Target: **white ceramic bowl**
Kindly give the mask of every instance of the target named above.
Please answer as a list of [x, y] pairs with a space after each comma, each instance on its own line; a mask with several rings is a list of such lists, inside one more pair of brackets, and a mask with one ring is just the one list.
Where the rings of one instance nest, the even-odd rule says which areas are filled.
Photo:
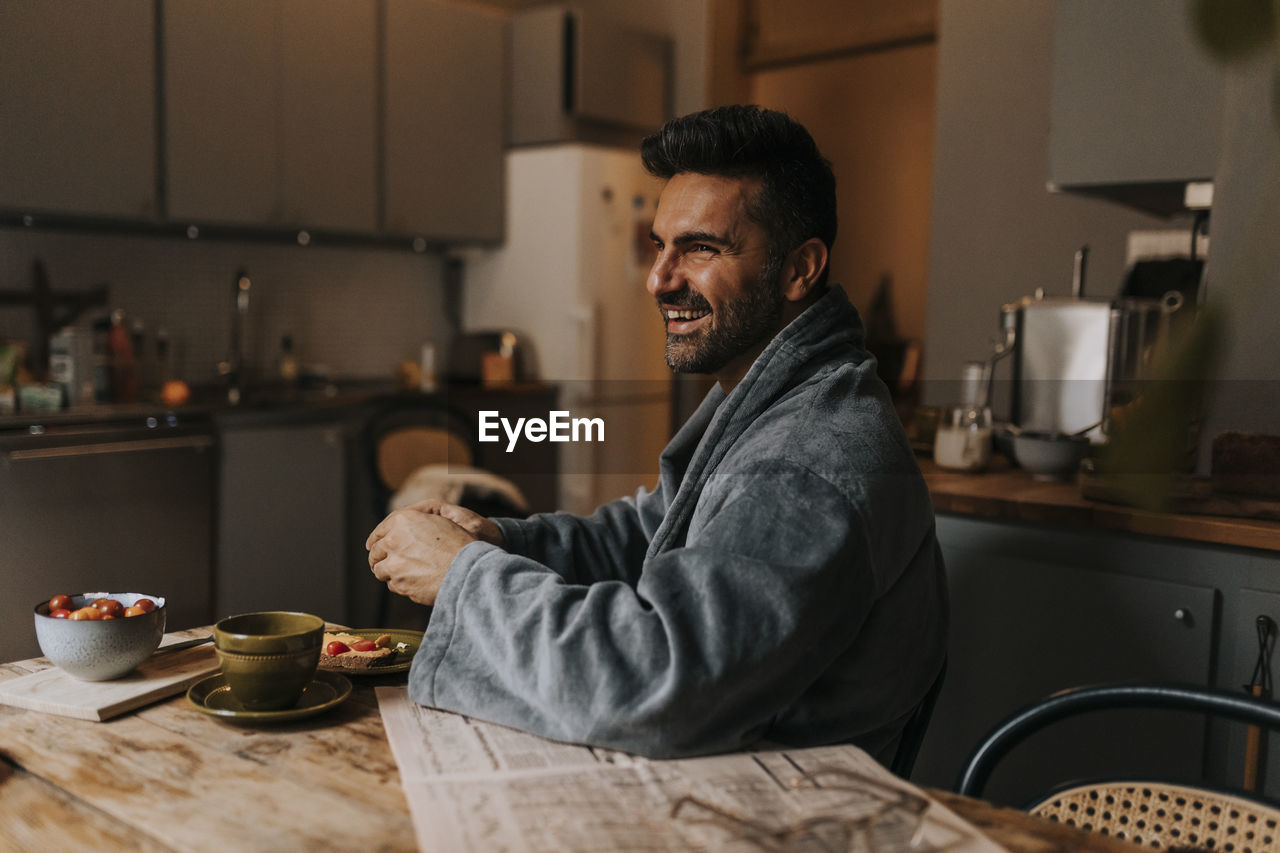
[[93, 592], [72, 596], [73, 609], [90, 605], [96, 598], [113, 598], [126, 607], [145, 597], [156, 602], [156, 608], [146, 614], [103, 621], [50, 618], [47, 599], [36, 605], [34, 617], [37, 639], [42, 652], [53, 664], [78, 679], [89, 681], [104, 681], [124, 676], [149, 657], [159, 645], [164, 633], [166, 617], [166, 601], [164, 597], [149, 594]]
[[1067, 479], [1076, 472], [1090, 445], [1088, 437], [1049, 433], [1024, 432], [1013, 436], [1013, 450], [1015, 459], [1020, 467], [1032, 474], [1033, 478], [1040, 480], [1060, 480]]

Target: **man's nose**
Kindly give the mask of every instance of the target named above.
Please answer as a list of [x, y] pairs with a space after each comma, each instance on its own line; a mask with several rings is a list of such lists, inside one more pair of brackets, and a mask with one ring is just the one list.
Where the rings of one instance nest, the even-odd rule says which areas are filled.
[[676, 263], [673, 254], [666, 250], [660, 250], [655, 258], [646, 282], [647, 291], [655, 297], [681, 288], [678, 279]]

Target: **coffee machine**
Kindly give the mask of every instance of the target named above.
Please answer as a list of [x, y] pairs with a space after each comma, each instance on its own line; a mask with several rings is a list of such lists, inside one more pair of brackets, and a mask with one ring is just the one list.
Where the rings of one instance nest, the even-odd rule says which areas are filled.
[[993, 360], [1011, 354], [1012, 368], [1009, 422], [1020, 430], [1054, 434], [1086, 434], [1094, 441], [1104, 441], [1113, 411], [1131, 402], [1149, 369], [1170, 341], [1174, 315], [1183, 309], [1186, 300], [1180, 290], [1171, 289], [1158, 298], [1122, 295], [1114, 298], [1091, 298], [1083, 294], [1088, 247], [1083, 247], [1076, 253], [1070, 297], [1048, 297], [1042, 290], [1002, 307], [1000, 317], [1002, 337]]

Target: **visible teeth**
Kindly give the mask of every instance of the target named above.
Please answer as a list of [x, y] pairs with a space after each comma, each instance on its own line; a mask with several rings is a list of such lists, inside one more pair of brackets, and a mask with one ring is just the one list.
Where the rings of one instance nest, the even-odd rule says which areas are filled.
[[687, 310], [669, 310], [665, 313], [668, 319], [677, 320], [681, 319], [686, 320], [695, 319], [703, 316], [710, 312]]

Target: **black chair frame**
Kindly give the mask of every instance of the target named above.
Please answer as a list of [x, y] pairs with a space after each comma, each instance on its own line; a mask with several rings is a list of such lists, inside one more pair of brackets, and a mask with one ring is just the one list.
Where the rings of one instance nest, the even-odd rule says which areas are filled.
[[1058, 692], [1011, 715], [990, 731], [972, 752], [962, 770], [956, 786], [957, 793], [973, 797], [980, 797], [995, 766], [1013, 748], [1035, 732], [1057, 721], [1086, 712], [1124, 708], [1147, 708], [1201, 712], [1274, 730], [1280, 729], [1280, 704], [1230, 691], [1178, 684], [1116, 684], [1079, 687]]

